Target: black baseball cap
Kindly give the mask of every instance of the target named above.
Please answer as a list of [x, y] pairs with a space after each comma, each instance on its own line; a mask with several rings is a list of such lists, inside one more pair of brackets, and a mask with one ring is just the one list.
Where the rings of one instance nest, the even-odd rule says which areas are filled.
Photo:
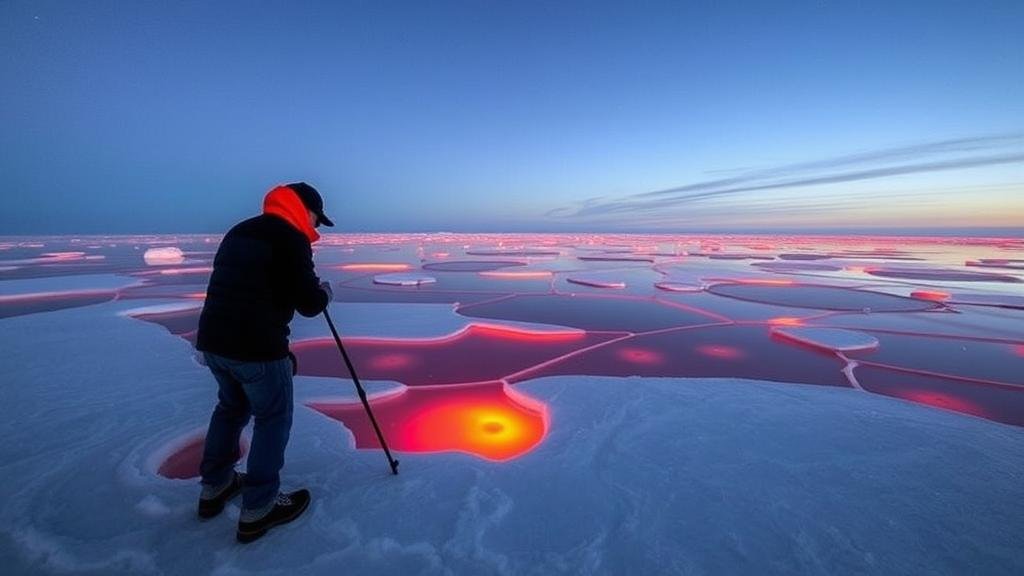
[[304, 182], [299, 182], [285, 185], [289, 188], [293, 190], [303, 203], [307, 209], [315, 213], [318, 221], [317, 224], [321, 224], [332, 228], [335, 224], [326, 216], [323, 210], [324, 207], [322, 198], [316, 189]]

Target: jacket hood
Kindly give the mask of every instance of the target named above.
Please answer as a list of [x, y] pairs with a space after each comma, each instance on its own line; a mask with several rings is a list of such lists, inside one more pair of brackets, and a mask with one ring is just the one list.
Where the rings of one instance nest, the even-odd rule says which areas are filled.
[[311, 244], [321, 238], [309, 221], [308, 210], [294, 190], [286, 186], [278, 186], [266, 194], [263, 204], [263, 213], [277, 216], [283, 219], [306, 236]]

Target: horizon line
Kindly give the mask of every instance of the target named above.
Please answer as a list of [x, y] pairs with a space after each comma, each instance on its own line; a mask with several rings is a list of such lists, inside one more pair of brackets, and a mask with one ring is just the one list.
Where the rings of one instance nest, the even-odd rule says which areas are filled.
[[[369, 230], [325, 231], [320, 236], [336, 235], [393, 234], [510, 235], [536, 234], [547, 235], [610, 234], [623, 235], [691, 235], [700, 234], [723, 235], [782, 235], [828, 236], [833, 235], [856, 236], [872, 236], [877, 235], [923, 237], [979, 237], [1024, 240], [1024, 227], [965, 227], [937, 228], [919, 227], [913, 228], [891, 227], [835, 227], [831, 228], [774, 228], [694, 229], [670, 231], [653, 229], [643, 230], [616, 230], [612, 229], [574, 230], [511, 230], [507, 231], [423, 229], [413, 230]], [[142, 236], [165, 236], [178, 235], [201, 236], [222, 236], [227, 230], [214, 232], [206, 231], [151, 231], [102, 233], [98, 232], [72, 232], [25, 234], [0, 234], [0, 238], [31, 238], [76, 236], [91, 237]]]

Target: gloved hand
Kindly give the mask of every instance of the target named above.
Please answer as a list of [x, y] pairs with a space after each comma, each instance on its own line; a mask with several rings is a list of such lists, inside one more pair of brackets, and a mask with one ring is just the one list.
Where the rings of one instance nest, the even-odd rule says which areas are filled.
[[320, 283], [319, 287], [326, 293], [328, 297], [328, 302], [333, 301], [333, 291], [329, 282], [325, 281]]

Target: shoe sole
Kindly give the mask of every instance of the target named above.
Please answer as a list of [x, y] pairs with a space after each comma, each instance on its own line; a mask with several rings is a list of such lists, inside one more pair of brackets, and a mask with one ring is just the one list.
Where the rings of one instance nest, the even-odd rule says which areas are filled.
[[289, 517], [278, 520], [258, 530], [250, 532], [244, 532], [239, 529], [236, 533], [236, 537], [239, 542], [244, 543], [249, 543], [258, 539], [264, 535], [272, 528], [286, 524], [291, 522], [298, 518], [308, 507], [310, 500], [308, 499], [296, 513]]

